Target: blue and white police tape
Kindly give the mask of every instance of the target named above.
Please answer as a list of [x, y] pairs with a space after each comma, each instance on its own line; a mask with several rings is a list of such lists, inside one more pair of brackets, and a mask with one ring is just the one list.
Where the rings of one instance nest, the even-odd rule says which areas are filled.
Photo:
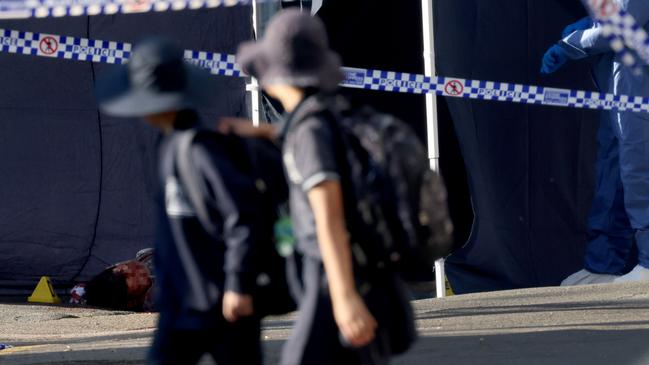
[[602, 26], [602, 33], [606, 38], [611, 48], [617, 55], [618, 59], [622, 61], [624, 65], [633, 69], [636, 74], [642, 73], [641, 66], [641, 62], [638, 61], [638, 57], [633, 51], [632, 53], [633, 46], [628, 42], [623, 30], [614, 24], [616, 23], [610, 19], [599, 20]]
[[[0, 18], [60, 17], [67, 16], [98, 15], [102, 14], [107, 15], [119, 13], [144, 13], [142, 12], [211, 8], [226, 6], [251, 5], [255, 0], [0, 0]], [[603, 24], [603, 31], [614, 51], [620, 55], [620, 59], [628, 66], [639, 69], [640, 63], [636, 60], [636, 55], [628, 50], [634, 50], [644, 63], [649, 64], [649, 36], [642, 27], [638, 25], [633, 16], [622, 10], [614, 0], [582, 0], [593, 16]], [[258, 3], [278, 0], [256, 0]]]
[[463, 79], [448, 77], [427, 77], [423, 75], [362, 69], [343, 68], [346, 74], [346, 79], [340, 84], [345, 87], [394, 92], [417, 94], [433, 93], [442, 96], [526, 104], [544, 105], [586, 109], [649, 112], [649, 98], [607, 94], [589, 91], [563, 89], [499, 82]]
[[647, 33], [643, 28], [639, 27], [634, 18], [629, 14], [624, 11], [620, 11], [619, 16], [616, 15], [607, 19], [600, 20], [603, 26], [603, 33], [609, 42], [612, 49], [618, 54], [619, 58], [625, 65], [634, 69], [637, 74], [641, 73], [641, 66], [649, 63], [649, 48], [646, 42]]
[[[196, 9], [226, 7], [252, 4], [253, 0], [0, 0], [0, 19], [4, 19], [56, 17], [95, 15], [109, 15], [119, 13], [134, 13], [170, 11], [176, 11], [190, 9]], [[256, 0], [257, 3], [278, 0]]]
[[[131, 45], [127, 43], [97, 40], [65, 36], [0, 29], [0, 52], [85, 61], [113, 64], [121, 64], [126, 62], [130, 56]], [[234, 55], [186, 50], [184, 54], [186, 61], [208, 70], [213, 74], [227, 76], [241, 76], [241, 71], [236, 67]]]
[[[428, 77], [424, 75], [353, 68], [343, 68], [346, 77], [341, 86], [351, 88], [414, 94], [432, 93], [443, 96], [482, 100], [489, 100], [514, 103], [557, 106], [574, 108], [642, 112], [649, 113], [649, 98], [597, 93], [589, 91], [549, 88], [538, 86], [445, 77]], [[44, 34], [0, 29], [0, 52], [112, 64], [123, 64], [129, 59], [132, 45], [126, 43], [88, 39], [48, 34]], [[240, 77], [244, 76], [235, 63], [235, 56], [226, 54], [186, 50], [184, 55], [186, 61], [205, 69], [216, 75]]]
[[[0, 0], [0, 18], [57, 17], [125, 13], [141, 13], [145, 12], [211, 8], [226, 6], [251, 5], [255, 0]], [[649, 65], [649, 36], [642, 27], [638, 25], [633, 16], [622, 10], [614, 0], [582, 0], [587, 8], [591, 11], [591, 15], [603, 24], [603, 31], [610, 43], [613, 50], [620, 54], [620, 59], [628, 66], [636, 68], [640, 65], [635, 56], [629, 49], [633, 49], [644, 62]], [[258, 3], [278, 0], [256, 0]]]
[[632, 67], [639, 71], [641, 64], [637, 59], [636, 56], [640, 58], [644, 64], [649, 64], [649, 36], [643, 27], [644, 24], [640, 25], [633, 16], [626, 11], [620, 8], [619, 4], [614, 0], [582, 0], [589, 11], [592, 17], [601, 23], [603, 28], [602, 32], [609, 42], [611, 47], [620, 57], [623, 63], [627, 66]]

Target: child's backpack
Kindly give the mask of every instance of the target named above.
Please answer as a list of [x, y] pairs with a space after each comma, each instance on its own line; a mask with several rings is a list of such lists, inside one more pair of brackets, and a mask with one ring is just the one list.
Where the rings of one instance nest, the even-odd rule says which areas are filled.
[[291, 295], [286, 278], [286, 258], [280, 255], [275, 247], [274, 226], [280, 217], [280, 211], [285, 207], [288, 196], [288, 188], [283, 171], [280, 149], [268, 140], [254, 138], [243, 138], [233, 134], [226, 135], [206, 130], [187, 130], [179, 143], [176, 160], [180, 182], [184, 188], [190, 203], [194, 209], [201, 224], [208, 233], [215, 234], [216, 230], [212, 223], [211, 216], [202, 192], [207, 191], [203, 186], [204, 182], [194, 171], [194, 167], [190, 157], [190, 147], [194, 142], [203, 138], [217, 139], [225, 158], [230, 159], [242, 175], [248, 177], [257, 190], [255, 200], [263, 218], [256, 227], [258, 235], [264, 237], [260, 245], [256, 247], [254, 253], [257, 272], [257, 285], [254, 293], [256, 313], [263, 316], [289, 313], [297, 308]]
[[336, 100], [329, 110], [331, 123], [343, 147], [337, 154], [344, 170], [343, 187], [346, 202], [356, 202], [345, 207], [352, 243], [362, 247], [367, 261], [371, 260], [382, 266], [386, 261], [397, 267], [403, 278], [408, 281], [430, 280], [435, 261], [450, 254], [453, 247], [452, 234], [453, 228], [448, 212], [445, 186], [439, 174], [431, 169], [426, 149], [410, 127], [392, 115], [380, 113], [368, 107], [353, 109], [343, 100]]

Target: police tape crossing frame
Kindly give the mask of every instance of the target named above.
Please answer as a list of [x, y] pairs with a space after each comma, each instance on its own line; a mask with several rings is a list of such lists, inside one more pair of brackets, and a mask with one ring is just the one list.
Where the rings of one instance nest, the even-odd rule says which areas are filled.
[[[279, 0], [0, 0], [0, 19], [9, 19], [78, 16], [93, 15], [110, 15], [118, 13], [135, 13], [171, 11], [250, 5], [255, 3], [274, 2]], [[600, 21], [603, 26], [603, 31], [614, 51], [621, 55], [621, 60], [629, 67], [640, 68], [635, 55], [628, 50], [635, 50], [637, 54], [645, 63], [649, 65], [649, 35], [637, 23], [633, 17], [625, 11], [613, 0], [581, 0], [590, 12], [592, 17]]]
[[347, 77], [340, 85], [344, 87], [393, 92], [417, 94], [433, 93], [440, 96], [507, 102], [514, 103], [543, 105], [587, 109], [644, 112], [649, 112], [649, 98], [620, 95], [606, 94], [590, 91], [562, 89], [528, 85], [447, 77], [427, 77], [423, 75], [362, 69], [343, 68]]
[[[9, 19], [54, 17], [106, 15], [121, 13], [135, 13], [171, 11], [177, 11], [189, 9], [197, 9], [251, 5], [254, 0], [1, 0], [0, 5], [0, 19]], [[255, 0], [256, 2], [271, 1], [279, 0]]]
[[[118, 13], [134, 13], [155, 12], [239, 6], [265, 2], [274, 2], [279, 0], [0, 0], [0, 19], [7, 19], [55, 17], [94, 15], [110, 15]], [[645, 63], [649, 64], [649, 35], [640, 27], [632, 16], [620, 8], [614, 0], [582, 0], [592, 17], [602, 22], [604, 34], [610, 42], [612, 49], [621, 55], [621, 59], [627, 66], [638, 68], [639, 64], [635, 56], [628, 49], [635, 50], [637, 54]]]
[[[649, 36], [642, 26], [638, 24], [635, 18], [625, 10], [621, 8], [618, 2], [614, 0], [581, 0], [589, 11], [592, 18], [600, 22], [603, 28], [602, 32], [609, 42], [612, 49], [619, 55], [621, 60], [626, 66], [634, 68], [637, 72], [641, 72], [640, 68], [641, 64], [636, 58], [640, 58], [643, 63], [649, 64]], [[630, 50], [637, 52], [634, 55]]]
[[[127, 62], [131, 52], [131, 45], [127, 43], [97, 40], [49, 34], [0, 29], [0, 52], [83, 61], [112, 64], [122, 64]], [[231, 76], [237, 77], [242, 76], [241, 71], [236, 67], [234, 55], [186, 50], [184, 56], [186, 61], [207, 70], [216, 75]]]
[[[341, 84], [343, 87], [414, 94], [424, 94], [431, 93], [442, 96], [482, 100], [588, 109], [642, 112], [649, 113], [649, 98], [607, 94], [589, 91], [551, 88], [519, 84], [444, 77], [428, 77], [424, 75], [344, 67], [345, 79]], [[80, 38], [58, 35], [0, 29], [0, 52], [72, 60], [112, 64], [122, 64], [128, 61], [131, 51], [131, 45], [127, 43]], [[239, 77], [245, 76], [236, 64], [234, 55], [190, 50], [185, 50], [184, 55], [186, 61], [204, 69], [215, 75]]]
[[0, 29], [0, 51], [10, 53], [38, 56], [60, 58], [73, 60], [99, 62], [100, 63], [122, 63], [126, 61], [130, 55], [130, 45], [124, 43], [100, 41], [56, 35], [35, 33]]
[[[203, 9], [210, 8], [250, 5], [254, 3], [271, 2], [279, 0], [0, 0], [0, 19], [8, 19], [58, 17], [92, 15], [102, 15], [138, 13]], [[610, 43], [613, 50], [621, 55], [621, 59], [627, 66], [639, 69], [639, 63], [629, 49], [635, 50], [637, 54], [645, 63], [649, 64], [649, 35], [638, 25], [633, 17], [625, 11], [613, 0], [581, 0], [590, 11], [591, 15], [602, 23], [604, 34]]]

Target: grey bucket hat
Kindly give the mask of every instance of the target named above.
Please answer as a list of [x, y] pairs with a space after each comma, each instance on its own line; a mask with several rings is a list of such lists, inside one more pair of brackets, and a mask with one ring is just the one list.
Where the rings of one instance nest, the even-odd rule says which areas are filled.
[[177, 111], [195, 107], [206, 103], [211, 94], [209, 87], [209, 73], [189, 64], [184, 61], [183, 51], [168, 40], [160, 38], [148, 38], [136, 44], [128, 63], [124, 66], [119, 67], [98, 80], [96, 90], [96, 94], [100, 109], [107, 114], [122, 117], [138, 117], [170, 111]]
[[341, 65], [340, 58], [336, 53], [330, 50], [324, 24], [318, 19], [296, 9], [290, 9], [278, 13], [271, 21], [262, 40], [257, 42], [246, 42], [239, 47], [237, 61], [244, 72], [259, 79], [262, 86], [273, 84], [286, 84], [299, 87], [314, 87], [324, 90], [334, 90], [344, 77], [340, 69]]

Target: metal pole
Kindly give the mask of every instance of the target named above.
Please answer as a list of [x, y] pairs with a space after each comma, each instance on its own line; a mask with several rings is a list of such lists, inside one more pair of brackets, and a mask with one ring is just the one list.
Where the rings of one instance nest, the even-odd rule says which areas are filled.
[[[250, 84], [246, 85], [246, 90], [251, 93], [251, 113], [252, 121], [254, 126], [259, 126], [261, 121], [261, 116], [260, 103], [261, 98], [260, 87], [257, 79], [252, 77]], [[256, 38], [258, 38], [260, 33], [260, 19], [257, 2], [253, 0], [252, 5], [252, 20], [254, 33]]]
[[[435, 61], [434, 34], [433, 0], [422, 0], [422, 19], [423, 27], [425, 75], [431, 77], [436, 76]], [[439, 171], [439, 164], [438, 121], [436, 97], [435, 94], [429, 93], [425, 95], [426, 107], [427, 133], [430, 165], [434, 171]], [[446, 280], [444, 266], [444, 258], [435, 262], [436, 286], [437, 298], [445, 297], [446, 293], [445, 284]]]

